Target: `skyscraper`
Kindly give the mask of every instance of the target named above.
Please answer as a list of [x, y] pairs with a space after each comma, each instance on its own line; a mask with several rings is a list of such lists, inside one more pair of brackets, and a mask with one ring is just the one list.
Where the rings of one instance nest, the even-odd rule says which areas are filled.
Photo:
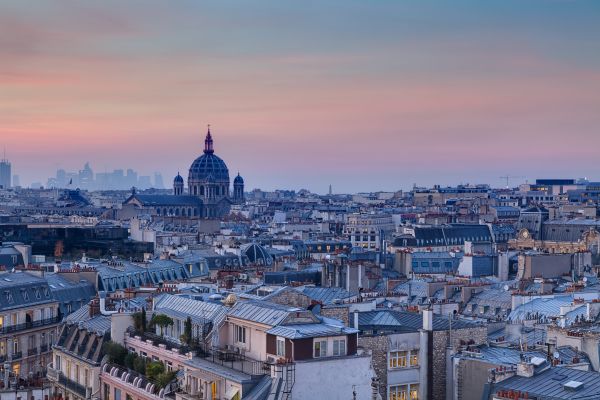
[[0, 162], [0, 187], [3, 188], [10, 188], [11, 186], [11, 163], [4, 157]]

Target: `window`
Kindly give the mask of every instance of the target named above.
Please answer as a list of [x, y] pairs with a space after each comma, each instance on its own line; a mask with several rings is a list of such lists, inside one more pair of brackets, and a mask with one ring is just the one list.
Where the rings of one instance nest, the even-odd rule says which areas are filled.
[[314, 358], [326, 357], [327, 355], [327, 342], [328, 341], [325, 340], [321, 341], [315, 341], [314, 344]]
[[276, 355], [281, 357], [285, 357], [285, 339], [281, 338], [277, 338], [276, 341]]
[[418, 366], [419, 364], [419, 350], [413, 350], [411, 351], [410, 352], [410, 366], [413, 367]]
[[419, 384], [411, 384], [410, 387], [410, 400], [418, 400], [419, 398]]
[[388, 392], [388, 400], [419, 400], [419, 384], [415, 383], [408, 385], [398, 385], [390, 386]]
[[389, 400], [407, 400], [408, 389], [408, 385], [396, 385], [394, 386], [390, 386], [388, 392], [388, 396]]
[[333, 343], [333, 355], [336, 356], [342, 356], [346, 355], [346, 341], [343, 339], [339, 340], [334, 340]]
[[407, 352], [405, 351], [397, 351], [393, 352], [389, 352], [389, 367], [390, 369], [401, 368], [405, 368], [407, 365]]
[[235, 342], [240, 343], [246, 343], [246, 328], [241, 326], [234, 325], [234, 338]]

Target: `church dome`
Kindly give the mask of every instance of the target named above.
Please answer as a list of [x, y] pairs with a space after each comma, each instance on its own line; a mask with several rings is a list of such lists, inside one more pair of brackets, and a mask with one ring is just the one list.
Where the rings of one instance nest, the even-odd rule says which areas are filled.
[[178, 173], [178, 174], [174, 179], [174, 183], [184, 183], [184, 180], [182, 176]]
[[236, 176], [234, 180], [234, 184], [243, 184], [244, 182], [243, 178], [241, 177], [239, 173], [238, 174], [237, 176]]
[[229, 181], [229, 171], [224, 161], [214, 154], [213, 141], [209, 130], [206, 137], [205, 144], [204, 154], [197, 158], [192, 164], [189, 170], [188, 181], [201, 181], [212, 180], [216, 182]]

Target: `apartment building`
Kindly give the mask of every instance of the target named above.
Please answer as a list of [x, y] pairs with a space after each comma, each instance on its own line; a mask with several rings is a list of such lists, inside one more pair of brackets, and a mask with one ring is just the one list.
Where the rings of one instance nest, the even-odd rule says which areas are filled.
[[48, 365], [47, 377], [51, 385], [51, 392], [54, 397], [59, 399], [80, 400], [89, 399], [93, 396], [98, 397], [100, 386], [99, 378], [101, 370], [101, 363], [104, 355], [102, 346], [110, 339], [111, 317], [100, 313], [97, 301], [93, 301], [88, 307], [83, 307], [67, 317], [58, 337], [57, 343], [53, 348], [53, 354], [52, 363]]
[[7, 373], [12, 376], [25, 378], [33, 376], [43, 376], [51, 355], [51, 347], [55, 342], [57, 336], [60, 318], [59, 314], [59, 302], [54, 297], [46, 280], [27, 273], [5, 273], [0, 275], [0, 371], [3, 375]]

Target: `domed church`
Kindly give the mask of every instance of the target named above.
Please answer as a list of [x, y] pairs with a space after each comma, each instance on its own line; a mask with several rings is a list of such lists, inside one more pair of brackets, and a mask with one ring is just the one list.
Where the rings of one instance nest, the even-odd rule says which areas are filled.
[[[207, 218], [219, 218], [229, 213], [232, 202], [240, 202], [243, 198], [243, 188], [241, 194], [234, 190], [234, 197], [230, 196], [230, 182], [229, 171], [224, 161], [215, 154], [213, 140], [209, 127], [205, 140], [204, 152], [201, 156], [195, 159], [190, 167], [188, 177], [188, 194], [202, 199], [204, 206], [204, 212], [203, 216]], [[174, 192], [177, 193], [176, 186], [174, 182]]]
[[209, 127], [207, 132], [203, 154], [194, 160], [189, 169], [187, 184], [187, 194], [185, 190], [183, 177], [178, 173], [173, 182], [173, 195], [144, 195], [133, 192], [131, 197], [124, 202], [124, 204], [132, 204], [138, 208], [153, 209], [158, 216], [192, 217], [210, 219], [219, 219], [229, 214], [232, 203], [242, 203], [244, 199], [244, 182], [242, 177], [238, 174], [234, 180], [232, 196], [230, 189], [229, 171], [224, 161], [215, 154], [213, 140]]

